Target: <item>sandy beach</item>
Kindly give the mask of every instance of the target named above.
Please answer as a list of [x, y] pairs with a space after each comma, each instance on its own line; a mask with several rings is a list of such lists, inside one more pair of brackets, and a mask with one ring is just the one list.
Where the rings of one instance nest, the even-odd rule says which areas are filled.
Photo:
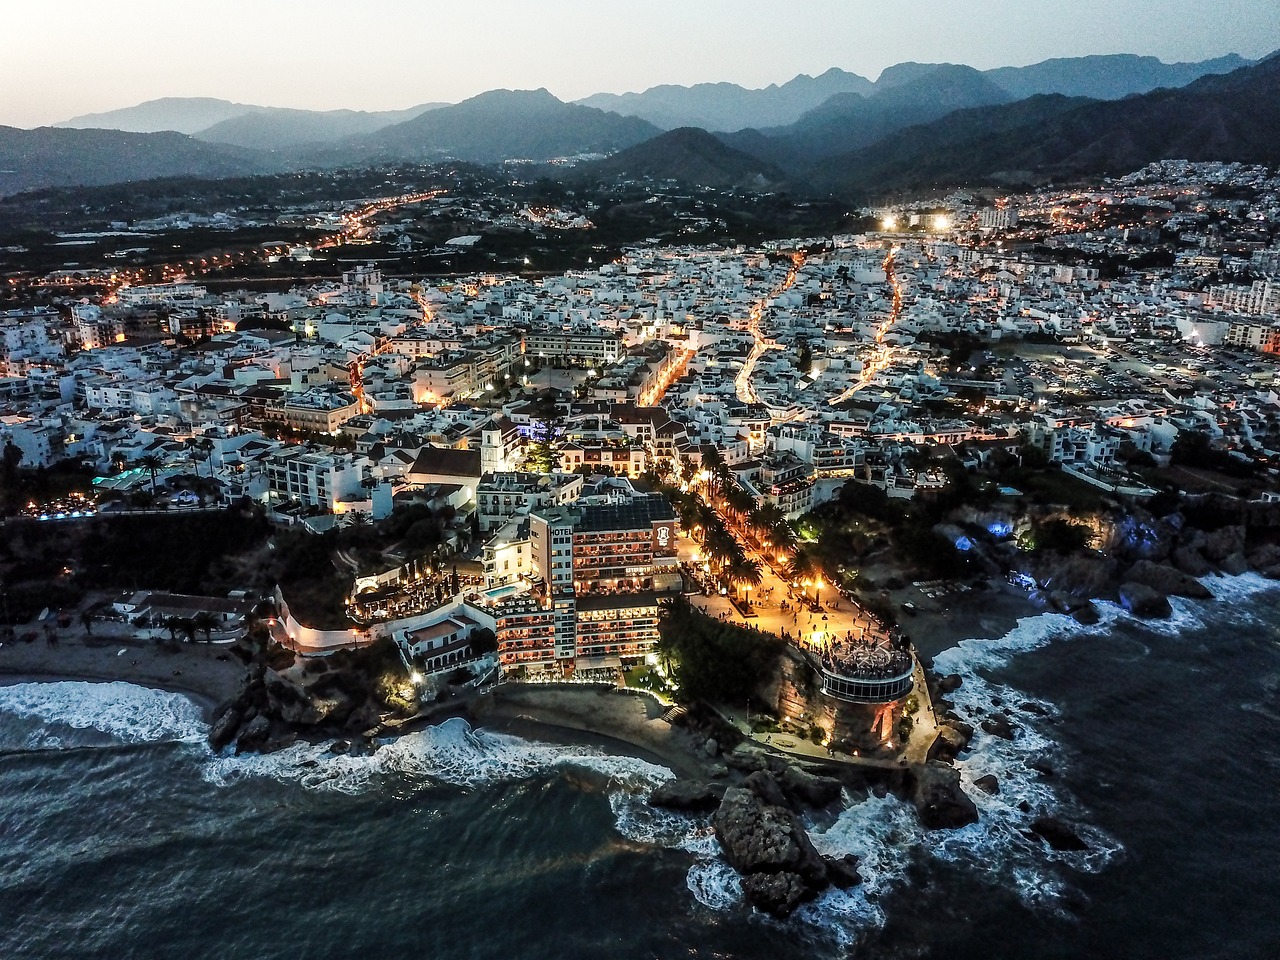
[[0, 685], [28, 681], [82, 680], [87, 681], [123, 681], [185, 694], [200, 704], [207, 716], [220, 703], [238, 693], [246, 670], [225, 644], [183, 643], [164, 649], [153, 640], [121, 636], [85, 636], [82, 630], [62, 630], [56, 646], [49, 646], [42, 636], [32, 642], [13, 641], [0, 644]]
[[[708, 762], [695, 752], [698, 745], [691, 734], [660, 719], [663, 708], [649, 696], [599, 687], [564, 685], [522, 685], [506, 684], [473, 700], [469, 712], [476, 725], [526, 737], [561, 742], [583, 742], [582, 734], [588, 735], [587, 740], [617, 752], [640, 757], [670, 769], [679, 776], [697, 777], [706, 775]], [[566, 737], [565, 730], [578, 735]]]

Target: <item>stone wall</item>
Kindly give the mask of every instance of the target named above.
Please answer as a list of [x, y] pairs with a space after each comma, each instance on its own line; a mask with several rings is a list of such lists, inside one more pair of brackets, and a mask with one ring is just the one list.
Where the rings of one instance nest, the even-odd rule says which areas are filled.
[[820, 677], [810, 663], [797, 651], [789, 647], [781, 660], [777, 679], [764, 693], [780, 718], [805, 731], [815, 725], [822, 728], [833, 746], [846, 751], [858, 750], [863, 753], [896, 753], [902, 747], [898, 737], [898, 724], [905, 712], [905, 699], [886, 704], [857, 704], [845, 702], [822, 694]]

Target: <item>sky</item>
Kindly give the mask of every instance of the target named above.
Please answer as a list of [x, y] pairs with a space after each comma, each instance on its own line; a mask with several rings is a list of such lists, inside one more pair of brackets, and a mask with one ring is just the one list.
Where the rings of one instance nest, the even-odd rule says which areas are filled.
[[565, 101], [594, 93], [639, 90], [658, 84], [728, 81], [755, 88], [837, 66], [873, 78], [885, 67], [906, 60], [965, 63], [980, 68], [1029, 64], [1053, 57], [1125, 52], [1156, 56], [1166, 61], [1207, 59], [1233, 51], [1254, 59], [1280, 48], [1280, 1], [1272, 0], [630, 0], [224, 0], [198, 4], [161, 0], [5, 0], [0, 19], [0, 124], [31, 127], [166, 96], [207, 96], [255, 104], [316, 109], [394, 109], [430, 101], [457, 101], [489, 89], [545, 87]]

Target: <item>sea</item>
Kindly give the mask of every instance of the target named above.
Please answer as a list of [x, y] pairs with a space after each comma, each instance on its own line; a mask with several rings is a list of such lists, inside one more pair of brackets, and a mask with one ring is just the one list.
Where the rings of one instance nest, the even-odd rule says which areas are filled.
[[[891, 797], [847, 795], [841, 810], [811, 816], [808, 826], [820, 851], [861, 857], [862, 886], [828, 893], [784, 922], [751, 911], [705, 819], [652, 810], [645, 797], [670, 771], [587, 744], [539, 742], [450, 722], [391, 741], [369, 756], [337, 755], [325, 745], [299, 745], [269, 756], [235, 757], [210, 753], [200, 709], [182, 695], [120, 683], [22, 683], [0, 688], [0, 958], [184, 958], [742, 958], [746, 960], [828, 958], [1280, 958], [1280, 588], [1252, 575], [1207, 580], [1216, 601], [1176, 601], [1171, 620], [1143, 624], [1110, 604], [1092, 628], [1053, 613], [1030, 617], [999, 639], [965, 641], [936, 655], [937, 669], [963, 677], [955, 707], [976, 725], [991, 711], [1008, 710], [1017, 722], [1012, 741], [980, 732], [958, 765], [981, 821], [960, 831], [923, 831], [909, 806]], [[1026, 829], [1037, 815], [1055, 815], [1088, 843], [1086, 852], [1053, 853]], [[990, 773], [1001, 790], [991, 797], [971, 783]]]

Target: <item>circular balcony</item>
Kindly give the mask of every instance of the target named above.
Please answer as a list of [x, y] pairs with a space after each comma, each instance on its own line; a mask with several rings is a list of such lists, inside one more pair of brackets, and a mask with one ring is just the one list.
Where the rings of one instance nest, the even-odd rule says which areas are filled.
[[914, 665], [912, 656], [907, 650], [859, 644], [855, 645], [839, 645], [823, 652], [819, 659], [823, 694], [845, 702], [869, 704], [889, 703], [901, 699], [910, 693], [914, 685]]

